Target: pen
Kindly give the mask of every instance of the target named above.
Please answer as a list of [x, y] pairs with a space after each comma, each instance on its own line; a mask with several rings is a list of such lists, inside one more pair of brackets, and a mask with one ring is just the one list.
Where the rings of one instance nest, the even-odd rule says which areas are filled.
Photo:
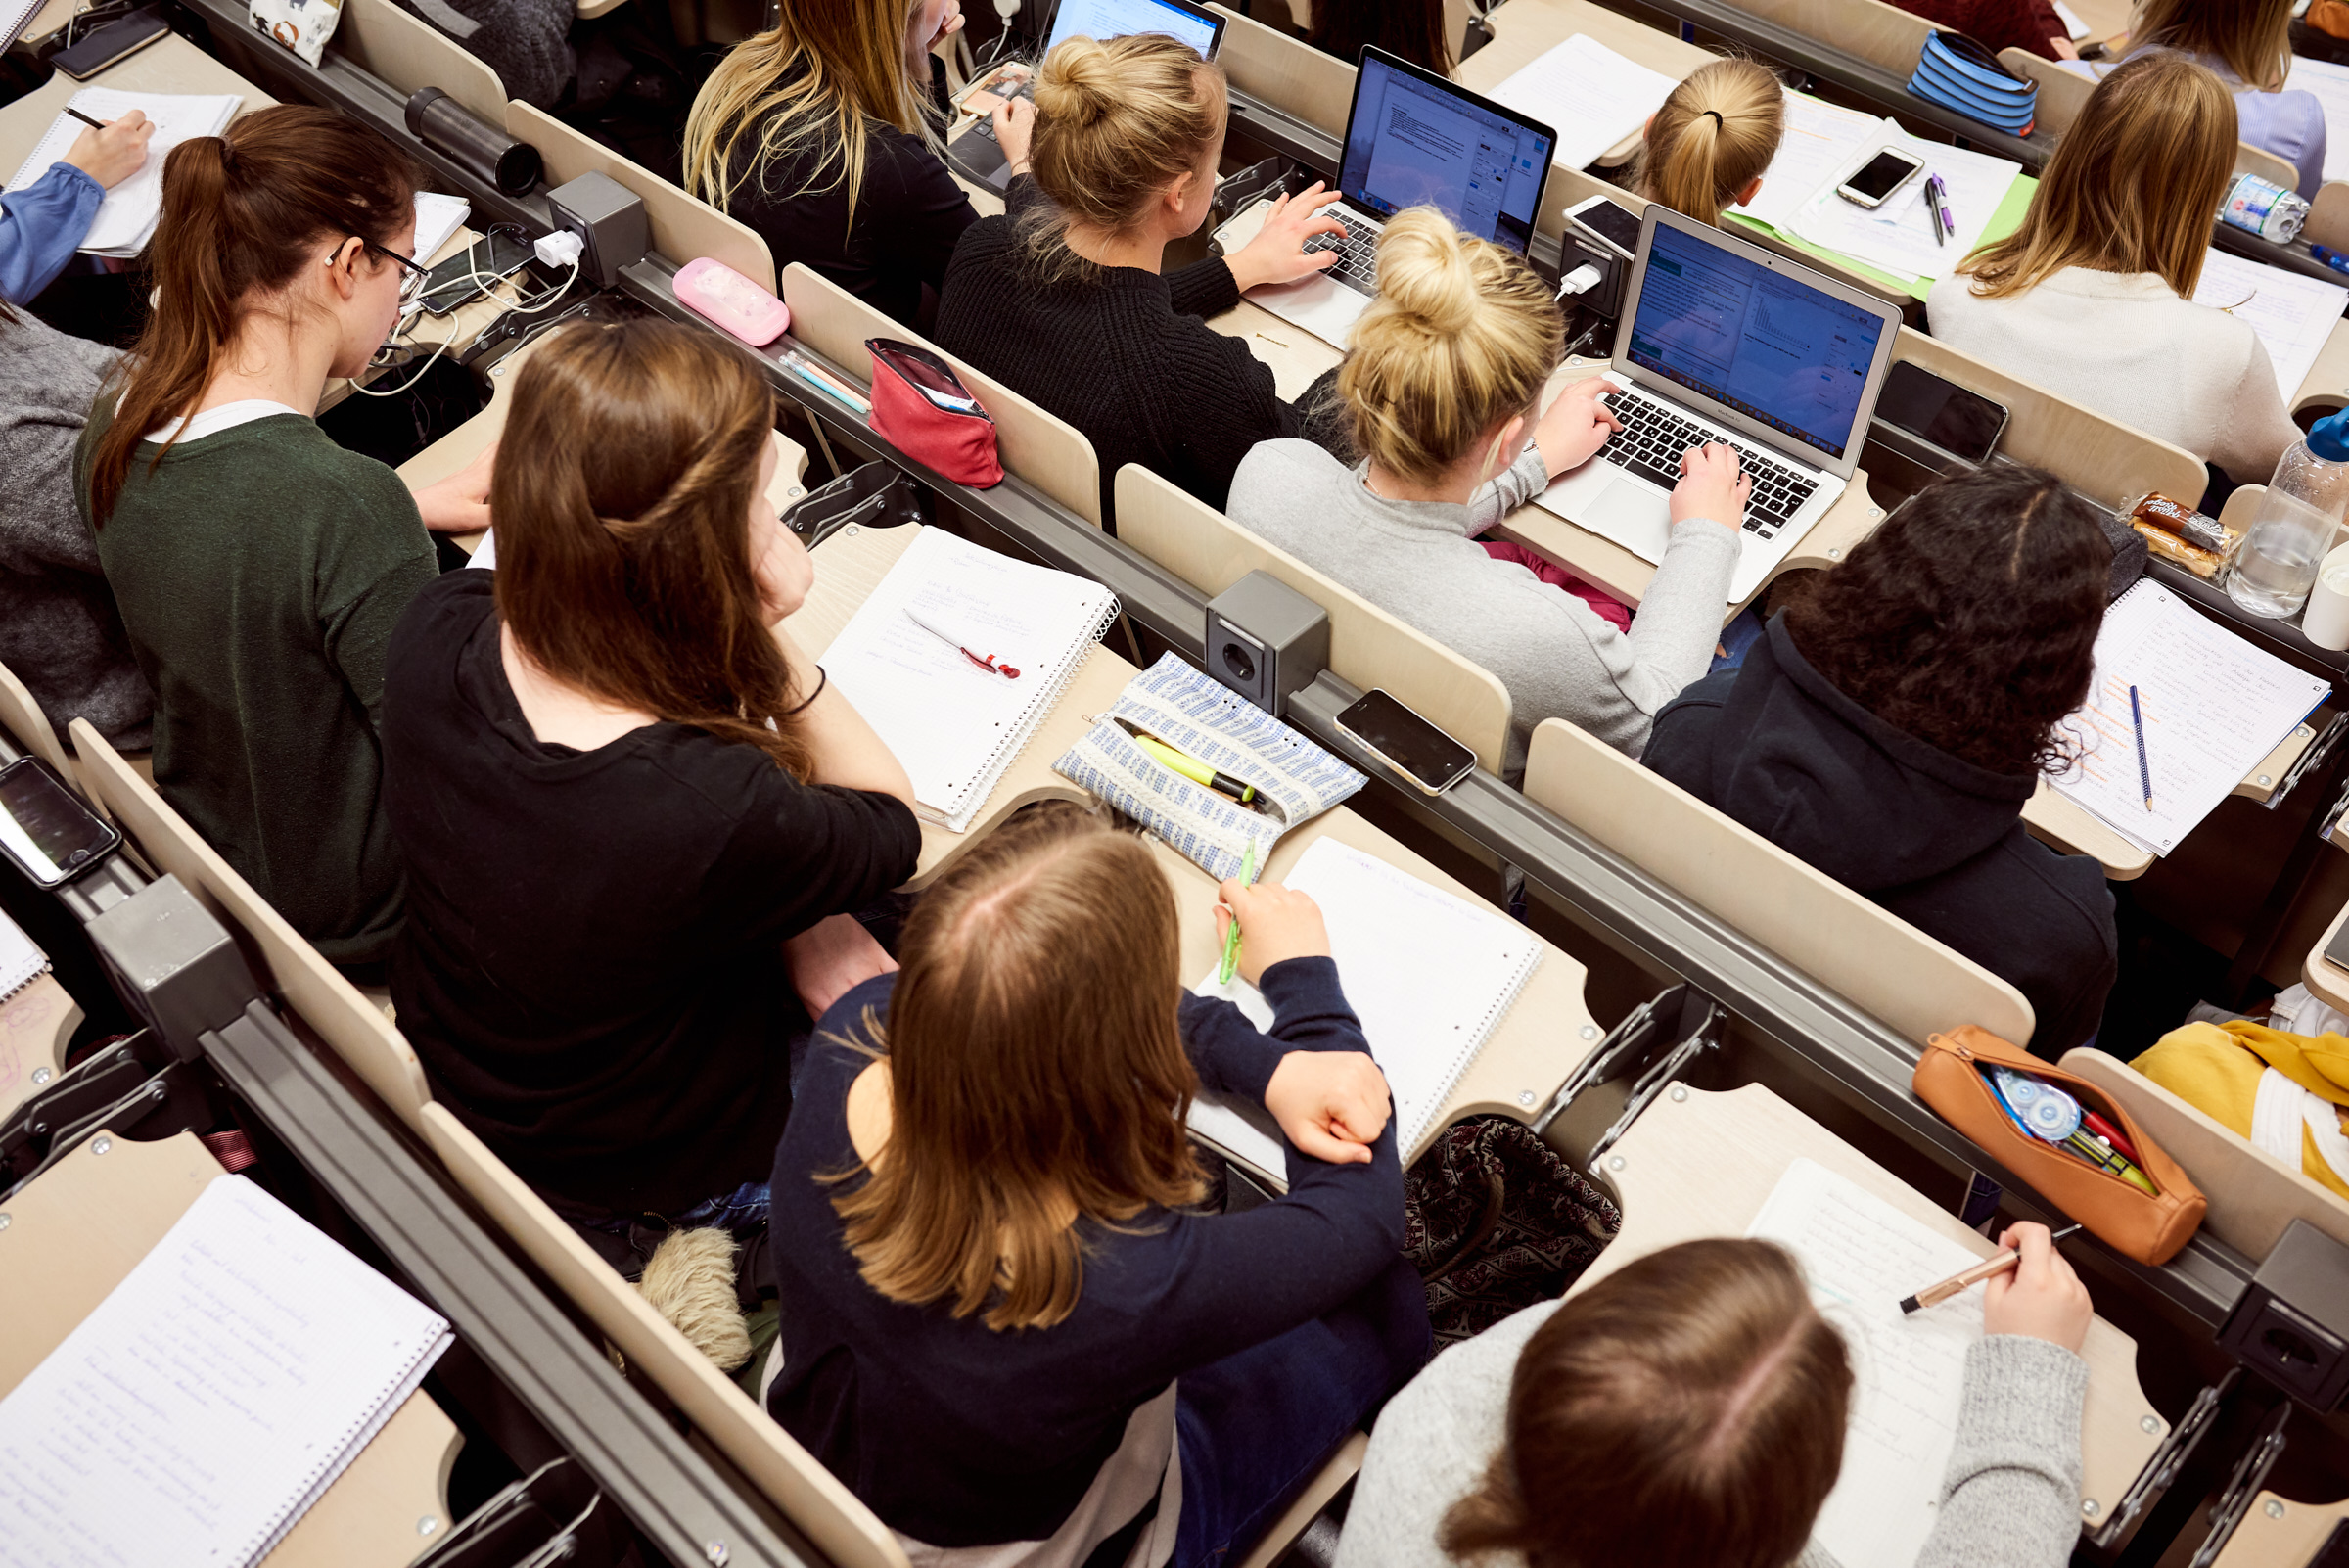
[[1949, 237], [1954, 238], [1956, 231], [1954, 217], [1949, 208], [1947, 184], [1937, 173], [1928, 178], [1928, 200], [1935, 206], [1940, 226], [1946, 230]]
[[847, 403], [860, 414], [869, 416], [871, 407], [869, 400], [843, 382], [816, 367], [794, 350], [786, 349], [781, 356], [782, 362], [816, 389]]
[[2313, 257], [2336, 271], [2349, 272], [2349, 254], [2322, 245], [2315, 245], [2310, 248]]
[[95, 118], [90, 115], [68, 105], [63, 111], [68, 115], [94, 128], [103, 129], [108, 128], [108, 123]]
[[2131, 685], [2130, 690], [2132, 714], [2144, 806], [2149, 813], [2153, 807], [2153, 798], [2149, 777], [2149, 766], [2137, 686]]
[[1929, 225], [1935, 236], [1937, 248], [1945, 247], [1946, 242], [1938, 209], [1934, 198], [1934, 186], [1938, 176], [1928, 175], [1924, 188], [1923, 206], [1927, 213]]
[[914, 624], [951, 646], [973, 665], [984, 671], [1016, 680], [1022, 671], [1007, 664], [999, 664], [993, 654], [982, 656], [961, 643], [959, 639], [927, 621], [909, 607], [903, 612]]
[[1207, 763], [1150, 736], [1135, 736], [1137, 744], [1172, 770], [1206, 787], [1230, 797], [1241, 804], [1253, 803], [1257, 794], [1255, 787], [1229, 775], [1220, 772]]
[[[1219, 974], [1219, 984], [1228, 984], [1236, 972], [1241, 939], [1240, 927], [1235, 909], [1231, 916]], [[1240, 880], [1243, 886], [1252, 884], [1256, 871], [1257, 859], [1257, 842], [1252, 835], [1247, 845]]]
[[[1903, 1300], [1900, 1305], [1905, 1316], [1948, 1299], [2017, 1265], [2020, 1258], [2019, 1250], [2003, 1250], [2000, 1254]], [[2079, 1231], [2084, 1226], [2075, 1223], [2051, 1234], [2050, 1243], [2058, 1243]]]

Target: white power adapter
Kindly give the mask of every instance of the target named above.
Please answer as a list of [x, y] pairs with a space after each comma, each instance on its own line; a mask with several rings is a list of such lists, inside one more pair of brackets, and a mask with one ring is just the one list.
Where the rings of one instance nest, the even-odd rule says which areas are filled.
[[541, 262], [551, 268], [569, 268], [578, 263], [584, 252], [584, 242], [580, 234], [565, 229], [550, 232], [536, 239], [533, 246], [534, 253]]
[[1601, 280], [1602, 274], [1595, 265], [1585, 263], [1574, 268], [1566, 274], [1561, 283], [1557, 298], [1561, 300], [1569, 297], [1582, 295], [1597, 285]]

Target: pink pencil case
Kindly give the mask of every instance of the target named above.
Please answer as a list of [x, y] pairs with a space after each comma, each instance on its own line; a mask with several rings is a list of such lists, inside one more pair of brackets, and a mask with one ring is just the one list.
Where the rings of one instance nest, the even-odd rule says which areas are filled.
[[725, 264], [709, 257], [693, 259], [678, 270], [672, 281], [673, 293], [686, 305], [752, 346], [763, 346], [782, 335], [791, 321], [788, 307], [779, 298]]

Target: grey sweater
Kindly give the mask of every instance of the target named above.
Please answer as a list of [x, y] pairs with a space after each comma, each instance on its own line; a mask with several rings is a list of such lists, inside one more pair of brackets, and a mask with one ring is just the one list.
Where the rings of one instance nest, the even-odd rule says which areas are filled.
[[1546, 717], [1562, 717], [1632, 756], [1641, 753], [1655, 713], [1706, 672], [1723, 625], [1728, 584], [1742, 542], [1734, 529], [1697, 518], [1678, 523], [1630, 632], [1621, 632], [1575, 596], [1542, 581], [1523, 566], [1489, 558], [1473, 538], [1543, 489], [1549, 479], [1538, 448], [1530, 443], [1515, 464], [1464, 505], [1385, 500], [1365, 487], [1366, 463], [1351, 469], [1308, 440], [1276, 439], [1254, 446], [1235, 474], [1226, 510], [1234, 521], [1497, 676], [1510, 695], [1513, 715], [1505, 770], [1512, 779], [1522, 771], [1527, 737]]
[[23, 682], [57, 730], [82, 715], [118, 746], [144, 750], [149, 744], [153, 697], [134, 661], [112, 591], [103, 576], [95, 539], [77, 508], [73, 480], [74, 450], [101, 383], [119, 355], [112, 348], [66, 335], [20, 311], [16, 322], [0, 320], [0, 662]]
[[[2088, 1373], [2082, 1358], [2046, 1340], [1993, 1335], [1968, 1350], [1961, 1413], [1935, 1525], [1915, 1568], [2063, 1568], [2077, 1542], [2080, 1527], [2081, 1427]], [[1338, 1547], [1335, 1568], [1459, 1568], [1436, 1541], [1443, 1519], [1453, 1503], [1479, 1484], [1503, 1442], [1510, 1381], [1522, 1347], [1559, 1305], [1553, 1302], [1527, 1308], [1472, 1340], [1447, 1350], [1387, 1405], [1377, 1423]], [[1839, 1568], [1834, 1558], [1814, 1541], [1794, 1568]]]

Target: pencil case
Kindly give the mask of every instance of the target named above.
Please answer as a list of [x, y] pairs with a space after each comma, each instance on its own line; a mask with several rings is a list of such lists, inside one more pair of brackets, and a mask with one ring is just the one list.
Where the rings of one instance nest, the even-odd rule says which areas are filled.
[[[2091, 1082], [2050, 1064], [1975, 1026], [1965, 1026], [1950, 1034], [1931, 1036], [1913, 1073], [1912, 1087], [1918, 1098], [2032, 1189], [2123, 1255], [2149, 1266], [2163, 1264], [2182, 1250], [2201, 1223], [2207, 1207], [2205, 1195], [2121, 1106]], [[2054, 1085], [2118, 1130], [2138, 1155], [2135, 1165], [2154, 1190], [2149, 1191], [2024, 1130], [1981, 1069], [2002, 1066]]]
[[672, 290], [680, 301], [751, 346], [763, 346], [781, 336], [790, 324], [790, 310], [779, 298], [734, 269], [709, 256], [688, 261], [672, 278]]
[[1985, 44], [1962, 33], [1939, 31], [1926, 38], [1916, 69], [1908, 86], [1911, 94], [2021, 138], [2030, 135], [2035, 121], [2037, 83], [2008, 69]]
[[985, 489], [1003, 480], [994, 422], [948, 363], [928, 348], [898, 341], [876, 338], [865, 341], [872, 361], [870, 428], [901, 451], [953, 482]]

